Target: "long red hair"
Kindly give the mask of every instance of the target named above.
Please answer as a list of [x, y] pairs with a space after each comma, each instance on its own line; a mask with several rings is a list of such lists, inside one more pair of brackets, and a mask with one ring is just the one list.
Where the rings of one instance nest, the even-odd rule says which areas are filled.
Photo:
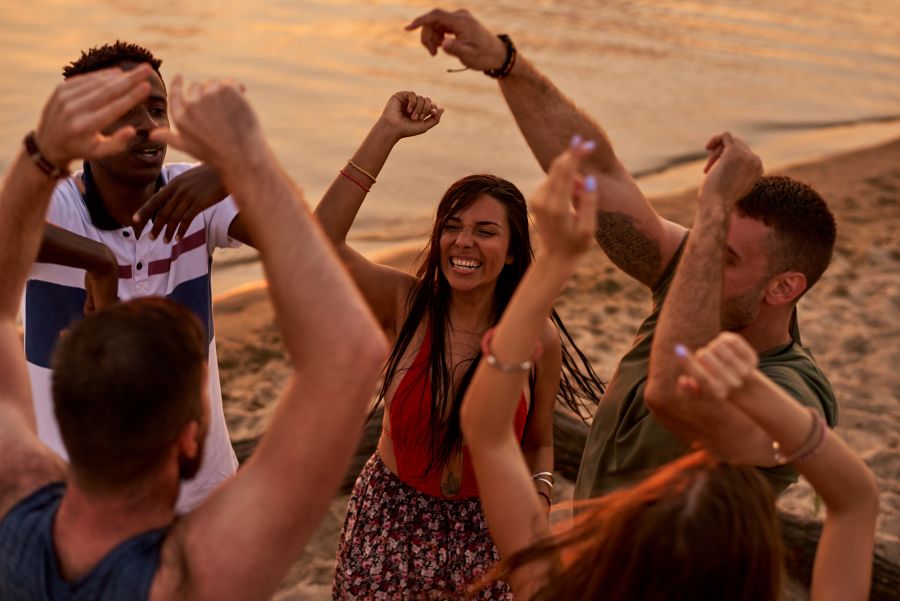
[[605, 601], [689, 601], [728, 599], [732, 601], [776, 601], [780, 594], [783, 577], [783, 549], [772, 489], [755, 468], [723, 464], [701, 450], [662, 467], [639, 485], [579, 504], [572, 527], [502, 560], [490, 574], [490, 579], [502, 579], [517, 570], [539, 562], [551, 564], [532, 601], [601, 599]]

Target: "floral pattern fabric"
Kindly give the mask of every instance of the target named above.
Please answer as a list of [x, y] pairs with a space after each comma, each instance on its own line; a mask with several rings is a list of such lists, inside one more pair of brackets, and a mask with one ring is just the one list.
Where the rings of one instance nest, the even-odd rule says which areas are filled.
[[[342, 531], [333, 586], [333, 598], [337, 600], [386, 600], [465, 599], [466, 586], [480, 578], [499, 558], [490, 536], [478, 497], [452, 500], [429, 496], [404, 483], [386, 467], [376, 452], [366, 463], [355, 484]], [[501, 582], [485, 588], [470, 599], [513, 601], [508, 584]]]

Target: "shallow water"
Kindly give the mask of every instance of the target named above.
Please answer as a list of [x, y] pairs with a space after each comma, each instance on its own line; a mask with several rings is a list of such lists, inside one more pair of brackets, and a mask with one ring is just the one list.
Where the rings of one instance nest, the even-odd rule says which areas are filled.
[[[366, 251], [418, 236], [425, 230], [437, 199], [451, 181], [470, 172], [493, 172], [517, 182], [528, 193], [540, 179], [540, 173], [492, 81], [476, 72], [446, 73], [458, 63], [448, 56], [430, 57], [403, 25], [433, 5], [423, 0], [316, 1], [262, 0], [247, 2], [106, 0], [94, 3], [40, 0], [25, 3], [1, 0], [0, 10], [0, 173], [4, 170], [24, 133], [36, 123], [42, 103], [60, 77], [61, 67], [89, 46], [119, 38], [144, 44], [162, 58], [165, 78], [181, 72], [189, 78], [234, 76], [244, 83], [281, 160], [314, 203], [365, 134], [391, 92], [408, 88], [428, 94], [448, 110], [441, 125], [425, 135], [399, 144], [361, 214], [354, 231], [355, 241]], [[703, 145], [710, 135], [726, 128], [744, 137], [771, 166], [807, 160], [900, 135], [900, 3], [893, 0], [848, 1], [774, 0], [693, 2], [676, 0], [577, 2], [562, 0], [471, 2], [467, 6], [495, 31], [509, 32], [521, 50], [607, 129], [625, 163], [640, 174], [648, 193], [684, 188], [697, 181]]]

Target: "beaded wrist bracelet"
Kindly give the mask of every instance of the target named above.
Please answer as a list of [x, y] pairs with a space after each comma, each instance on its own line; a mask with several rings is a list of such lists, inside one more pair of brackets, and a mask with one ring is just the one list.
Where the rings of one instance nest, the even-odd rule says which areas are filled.
[[481, 342], [481, 350], [485, 361], [489, 366], [498, 370], [504, 373], [516, 373], [529, 371], [541, 357], [543, 350], [543, 345], [539, 340], [536, 344], [535, 350], [532, 357], [520, 363], [514, 364], [508, 364], [500, 362], [494, 355], [490, 347], [490, 342], [494, 332], [494, 328], [490, 328], [485, 333]]
[[505, 34], [499, 34], [498, 37], [504, 44], [507, 52], [505, 60], [502, 66], [497, 69], [491, 69], [483, 71], [487, 76], [497, 79], [502, 79], [508, 76], [511, 72], [515, 64], [517, 56], [517, 51], [515, 46], [509, 36]]
[[52, 179], [59, 179], [67, 177], [71, 174], [68, 169], [59, 167], [50, 162], [41, 152], [37, 144], [34, 130], [24, 136], [23, 142], [26, 152], [29, 157], [40, 170]]
[[784, 465], [789, 463], [796, 464], [807, 460], [819, 452], [824, 445], [827, 437], [827, 426], [823, 418], [813, 409], [809, 407], [809, 411], [812, 417], [812, 427], [810, 432], [806, 439], [794, 454], [786, 455], [782, 453], [781, 446], [778, 441], [773, 441], [772, 446], [775, 461], [779, 465]]

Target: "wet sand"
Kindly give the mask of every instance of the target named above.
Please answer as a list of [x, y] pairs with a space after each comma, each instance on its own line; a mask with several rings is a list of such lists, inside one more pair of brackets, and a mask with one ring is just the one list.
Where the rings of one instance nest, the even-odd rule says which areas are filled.
[[[838, 240], [832, 264], [820, 282], [800, 303], [800, 323], [805, 345], [810, 347], [833, 384], [840, 404], [839, 432], [876, 473], [881, 493], [881, 512], [878, 523], [878, 540], [896, 561], [900, 561], [900, 327], [900, 147], [900, 139], [887, 144], [773, 172], [784, 173], [812, 184], [828, 201], [838, 220]], [[218, 299], [215, 306], [219, 358], [227, 418], [233, 442], [259, 436], [271, 415], [272, 404], [288, 373], [265, 290], [258, 285]], [[646, 290], [613, 267], [599, 250], [592, 251], [565, 289], [556, 307], [601, 376], [608, 377], [650, 305]], [[275, 596], [279, 601], [329, 599], [335, 548], [348, 498], [337, 496], [328, 515]], [[653, 203], [664, 216], [688, 225], [692, 217], [694, 191], [655, 198]], [[811, 488], [803, 481], [790, 489], [779, 502], [783, 509], [805, 516], [816, 516], [817, 507]], [[415, 259], [415, 250], [408, 248], [381, 258], [404, 269]], [[805, 599], [801, 590], [793, 592], [790, 599]]]

